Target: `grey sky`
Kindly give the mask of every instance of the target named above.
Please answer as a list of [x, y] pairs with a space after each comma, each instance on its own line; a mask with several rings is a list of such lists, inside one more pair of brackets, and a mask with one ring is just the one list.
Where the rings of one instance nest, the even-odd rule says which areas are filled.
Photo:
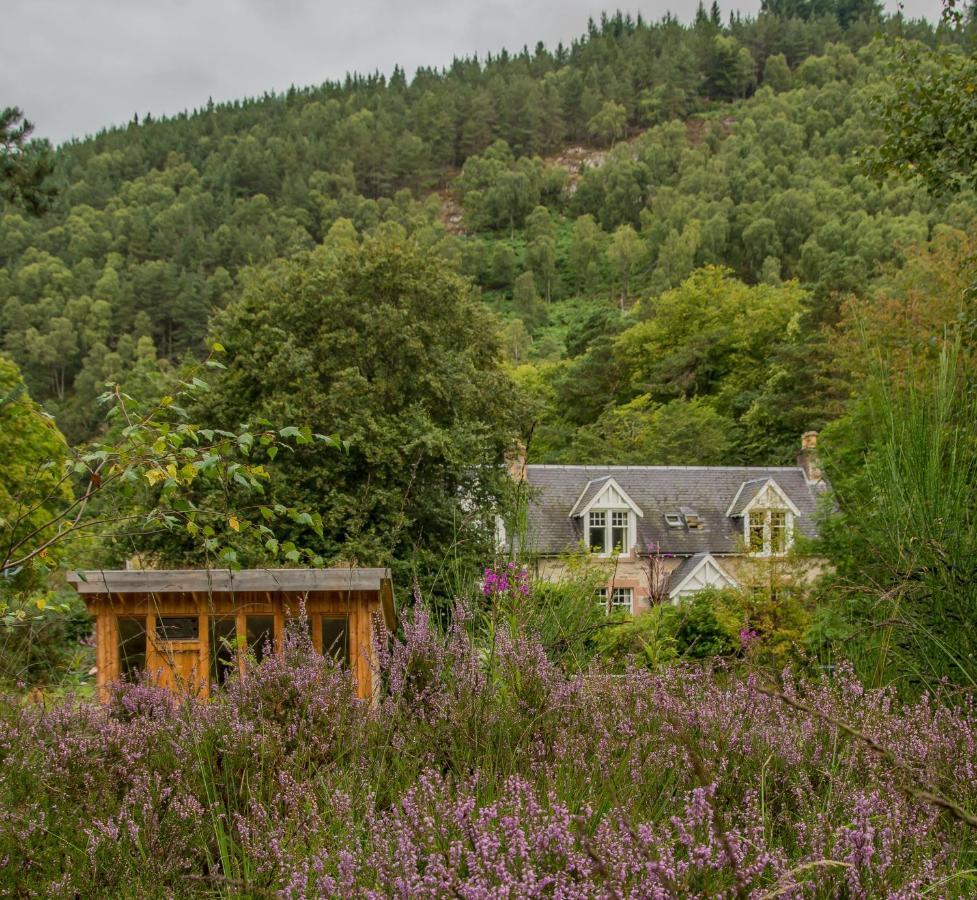
[[[452, 57], [521, 47], [542, 40], [550, 47], [583, 33], [588, 18], [616, 4], [570, 0], [543, 3], [532, 0], [400, 0], [354, 0], [342, 3], [311, 0], [5, 0], [0, 35], [0, 106], [19, 105], [37, 125], [37, 135], [59, 141], [130, 120], [134, 113], [171, 114], [205, 104], [209, 96], [218, 102], [342, 77], [348, 71], [388, 71], [399, 62], [410, 76], [419, 65], [446, 65]], [[698, 0], [645, 0], [620, 6], [655, 20], [670, 9], [685, 21], [691, 17]], [[907, 16], [935, 18], [939, 12], [939, 0], [904, 0]], [[759, 0], [720, 1], [726, 16], [731, 7], [750, 14], [759, 9]]]

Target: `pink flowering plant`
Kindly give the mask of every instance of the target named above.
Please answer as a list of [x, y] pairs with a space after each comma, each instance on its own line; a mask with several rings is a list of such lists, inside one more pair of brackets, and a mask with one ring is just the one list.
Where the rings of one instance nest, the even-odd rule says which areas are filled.
[[[381, 693], [374, 704], [358, 699], [346, 671], [313, 652], [300, 626], [289, 631], [285, 653], [268, 656], [244, 678], [233, 677], [208, 701], [177, 698], [146, 683], [120, 685], [107, 705], [68, 699], [48, 708], [11, 699], [0, 706], [0, 896], [77, 898], [151, 896], [439, 898], [598, 897], [969, 897], [977, 890], [977, 709], [972, 696], [947, 693], [902, 703], [887, 690], [866, 690], [847, 667], [815, 679], [727, 670], [705, 663], [613, 671], [600, 664], [572, 668], [528, 626], [536, 591], [520, 570], [507, 566], [486, 571], [479, 607], [459, 602], [448, 626], [440, 626], [423, 603], [405, 612], [401, 635], [374, 648]], [[491, 632], [483, 626], [484, 603], [501, 597], [528, 610]]]
[[530, 591], [530, 582], [528, 570], [525, 566], [518, 566], [513, 560], [507, 563], [485, 568], [482, 581], [482, 592], [485, 597], [496, 602], [502, 599], [515, 600], [528, 598]]

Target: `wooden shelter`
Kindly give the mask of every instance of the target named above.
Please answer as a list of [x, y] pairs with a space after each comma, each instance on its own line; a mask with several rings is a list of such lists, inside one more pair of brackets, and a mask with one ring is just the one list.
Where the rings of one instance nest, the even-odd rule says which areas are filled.
[[314, 649], [331, 653], [347, 662], [360, 696], [368, 699], [373, 693], [371, 655], [375, 628], [395, 629], [392, 585], [389, 568], [337, 568], [325, 569], [177, 570], [72, 571], [67, 578], [83, 597], [95, 619], [97, 683], [101, 697], [110, 683], [145, 670], [160, 685], [205, 696], [234, 669], [244, 673], [247, 661], [282, 649], [286, 619], [298, 616], [303, 603]]

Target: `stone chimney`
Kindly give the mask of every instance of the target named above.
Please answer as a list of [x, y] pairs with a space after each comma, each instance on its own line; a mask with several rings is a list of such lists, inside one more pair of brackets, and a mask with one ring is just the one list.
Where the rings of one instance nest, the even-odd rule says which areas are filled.
[[818, 431], [807, 431], [802, 435], [801, 448], [797, 456], [797, 463], [804, 471], [807, 482], [817, 482], [821, 480], [823, 474], [819, 462], [817, 450], [817, 443]]
[[517, 482], [525, 482], [527, 479], [527, 454], [526, 445], [521, 441], [517, 441], [513, 447], [506, 455], [505, 460], [510, 477]]

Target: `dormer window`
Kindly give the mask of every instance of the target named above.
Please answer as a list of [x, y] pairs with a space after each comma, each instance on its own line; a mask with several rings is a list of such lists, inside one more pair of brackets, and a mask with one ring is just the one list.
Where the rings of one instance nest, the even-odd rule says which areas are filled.
[[760, 478], [743, 482], [726, 513], [729, 517], [742, 517], [743, 538], [750, 554], [768, 556], [785, 554], [792, 544], [794, 522], [800, 515], [800, 511], [788, 495], [773, 478]]
[[628, 552], [630, 545], [629, 543], [628, 526], [629, 515], [627, 511], [611, 511], [611, 547], [620, 552]]
[[748, 515], [748, 544], [751, 554], [776, 555], [785, 553], [790, 545], [792, 524], [788, 511], [784, 509], [750, 509]]
[[587, 482], [570, 512], [575, 528], [583, 528], [585, 545], [593, 554], [607, 556], [614, 552], [630, 555], [634, 542], [637, 522], [644, 514], [612, 476], [605, 475]]
[[629, 510], [591, 510], [588, 514], [588, 546], [592, 553], [605, 555], [611, 552], [626, 553], [630, 551], [630, 545]]
[[606, 536], [606, 513], [603, 511], [591, 511], [589, 514], [589, 545], [591, 552], [595, 553], [602, 554], [607, 552]]

